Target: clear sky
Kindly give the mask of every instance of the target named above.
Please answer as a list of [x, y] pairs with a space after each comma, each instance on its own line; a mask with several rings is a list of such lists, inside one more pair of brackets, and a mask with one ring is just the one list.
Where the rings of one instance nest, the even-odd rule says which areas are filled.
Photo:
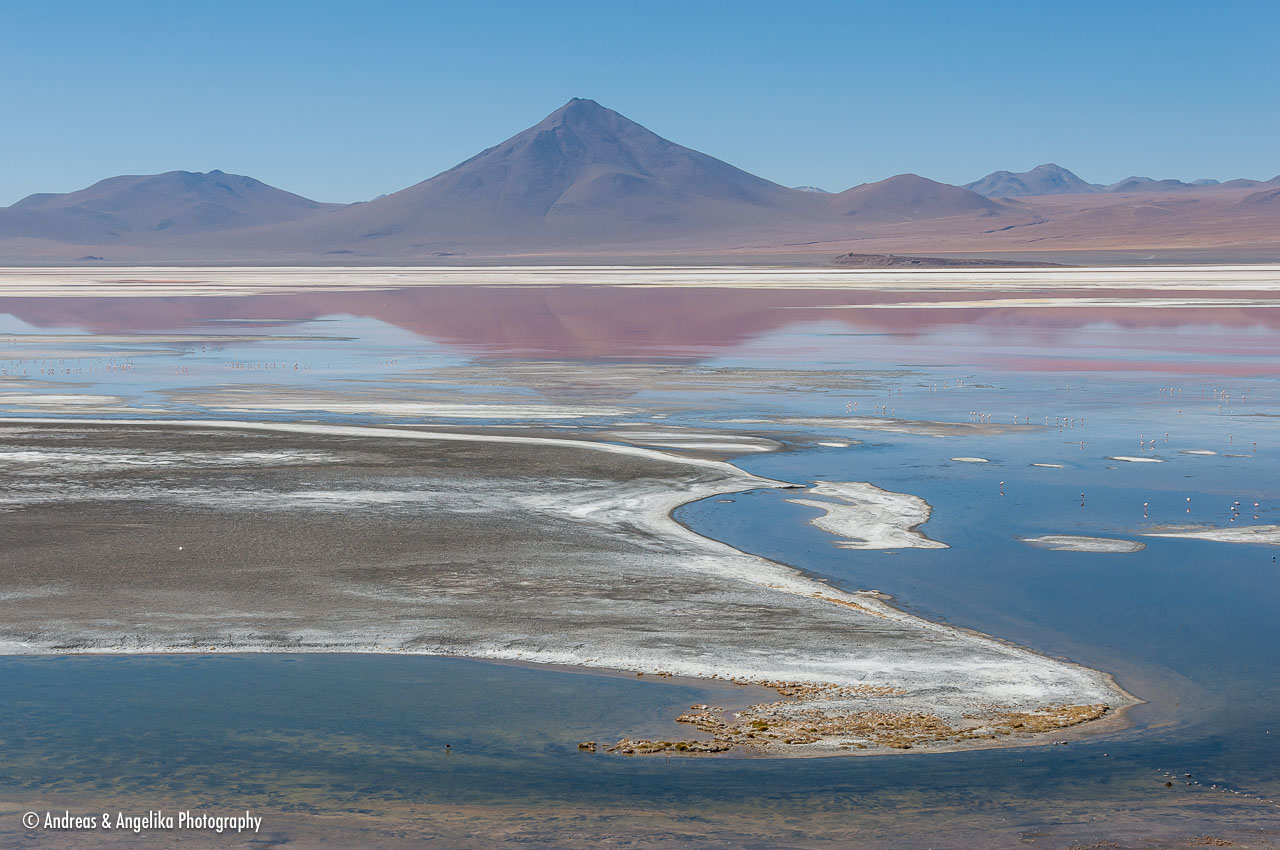
[[667, 137], [775, 181], [837, 190], [907, 171], [958, 184], [998, 169], [1022, 170], [1054, 160], [1093, 182], [1111, 182], [1133, 174], [1158, 177], [1270, 178], [1280, 172], [1280, 2], [1020, 0], [1016, 2], [804, 2], [606, 2], [383, 2], [189, 1], [0, 2], [0, 206], [37, 191], [70, 191], [115, 174], [214, 169], [249, 175], [322, 201], [360, 201], [416, 183], [524, 129], [575, 96], [593, 98]]

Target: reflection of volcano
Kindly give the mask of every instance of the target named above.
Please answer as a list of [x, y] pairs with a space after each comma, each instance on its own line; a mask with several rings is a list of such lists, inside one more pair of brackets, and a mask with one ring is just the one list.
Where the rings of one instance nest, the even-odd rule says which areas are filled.
[[[796, 325], [819, 322], [834, 323], [850, 332], [896, 334], [895, 346], [925, 345], [930, 335], [960, 327], [980, 350], [983, 337], [1005, 344], [1015, 334], [1026, 356], [1056, 357], [1085, 345], [1073, 343], [1071, 331], [1101, 324], [1128, 331], [1186, 327], [1280, 330], [1280, 310], [1253, 306], [1215, 306], [1154, 309], [1145, 306], [1017, 307], [941, 307], [938, 303], [992, 299], [992, 294], [968, 291], [884, 292], [830, 290], [557, 286], [534, 287], [442, 286], [386, 290], [290, 295], [100, 298], [13, 298], [0, 300], [0, 309], [38, 327], [73, 327], [96, 333], [113, 333], [206, 330], [214, 320], [253, 321], [256, 328], [325, 316], [348, 315], [375, 319], [479, 357], [696, 359], [732, 354], [752, 339]], [[1280, 345], [1268, 334], [1266, 339], [1232, 333], [1207, 333], [1195, 337], [1190, 350], [1186, 335], [1178, 336], [1177, 352], [1260, 357]], [[1164, 334], [1115, 333], [1117, 346], [1165, 351]], [[1178, 299], [1268, 298], [1270, 293], [1178, 291]], [[1018, 292], [1016, 299], [1098, 297], [1097, 291]], [[1107, 291], [1109, 298], [1151, 299], [1151, 290]]]

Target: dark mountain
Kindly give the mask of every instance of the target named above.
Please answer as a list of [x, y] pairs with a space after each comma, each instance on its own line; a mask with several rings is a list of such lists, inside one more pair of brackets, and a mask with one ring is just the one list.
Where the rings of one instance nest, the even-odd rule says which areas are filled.
[[426, 181], [374, 201], [345, 209], [323, 221], [324, 239], [354, 250], [421, 249], [485, 246], [524, 247], [643, 243], [675, 237], [796, 224], [822, 215], [824, 201], [814, 194], [783, 187], [663, 138], [592, 100], [574, 99], [531, 128]]
[[296, 220], [335, 208], [339, 205], [321, 204], [250, 178], [214, 170], [207, 173], [176, 171], [153, 175], [112, 177], [70, 194], [33, 194], [0, 211], [0, 236], [27, 236], [81, 244], [105, 244], [118, 241], [143, 242], [156, 238], [258, 226]]
[[967, 189], [930, 180], [914, 174], [902, 174], [874, 183], [860, 185], [830, 197], [830, 209], [839, 215], [853, 217], [859, 223], [883, 223], [932, 220], [960, 216], [992, 216], [1011, 212], [1013, 208], [982, 196]]
[[1066, 194], [1082, 194], [1102, 191], [1102, 187], [1088, 183], [1069, 170], [1052, 163], [1045, 163], [1025, 172], [1017, 173], [1006, 171], [997, 171], [963, 187], [989, 198], [1004, 198]]

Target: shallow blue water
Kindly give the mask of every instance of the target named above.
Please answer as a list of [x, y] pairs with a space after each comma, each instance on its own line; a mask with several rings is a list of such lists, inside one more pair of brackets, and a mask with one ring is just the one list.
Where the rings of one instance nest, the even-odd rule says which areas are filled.
[[[786, 502], [787, 491], [759, 491], [686, 505], [676, 516], [698, 532], [856, 589], [879, 588], [907, 609], [1113, 673], [1121, 685], [1148, 702], [1131, 711], [1132, 728], [1066, 746], [930, 755], [803, 760], [672, 758], [636, 759], [578, 753], [576, 742], [675, 728], [668, 718], [724, 692], [700, 686], [435, 658], [343, 655], [172, 657], [0, 658], [0, 796], [37, 808], [70, 799], [105, 806], [154, 801], [325, 812], [375, 810], [392, 802], [561, 801], [590, 806], [650, 805], [798, 816], [814, 811], [839, 812], [852, 828], [895, 821], [924, 832], [960, 818], [993, 829], [1077, 822], [1100, 813], [1154, 810], [1229, 792], [1280, 799], [1280, 570], [1272, 547], [1142, 537], [1143, 529], [1188, 522], [1228, 526], [1238, 500], [1241, 524], [1280, 523], [1280, 388], [1259, 361], [1247, 348], [1275, 344], [1271, 328], [1234, 329], [1245, 349], [1207, 356], [1183, 353], [1225, 334], [1213, 324], [1135, 332], [1126, 349], [1109, 329], [1091, 349], [1086, 327], [1079, 355], [1120, 358], [1112, 371], [1001, 369], [991, 359], [1041, 353], [1062, 330], [1001, 335], [942, 325], [927, 334], [849, 336], [845, 327], [789, 323], [703, 357], [704, 368], [870, 370], [856, 389], [828, 390], [789, 386], [779, 378], [707, 391], [637, 390], [629, 403], [670, 410], [668, 422], [738, 430], [730, 418], [871, 416], [880, 404], [891, 417], [959, 422], [1031, 423], [1037, 430], [940, 438], [784, 424], [764, 428], [796, 442], [792, 450], [735, 461], [750, 472], [791, 481], [865, 481], [927, 499], [935, 513], [923, 530], [949, 550], [846, 551], [808, 521], [817, 511]], [[362, 317], [286, 325], [274, 332], [351, 334], [354, 344], [249, 343], [135, 359], [137, 370], [92, 375], [93, 390], [165, 406], [165, 390], [288, 383], [305, 387], [394, 378], [467, 361], [457, 348]], [[1134, 554], [1054, 553], [1018, 542], [1040, 534], [1084, 534], [1144, 541], [1147, 549]], [[238, 369], [227, 364], [310, 361], [312, 370]], [[1189, 368], [1214, 358], [1229, 369], [1225, 376], [1198, 375]], [[849, 448], [813, 447], [813, 438], [862, 440]], [[1155, 372], [1123, 365], [1137, 356], [1172, 370]], [[1158, 457], [1162, 464], [1108, 461], [1120, 455]], [[49, 376], [51, 393], [85, 375]], [[952, 462], [959, 455], [988, 458], [987, 465]], [[473, 385], [445, 386], [461, 395], [480, 391]], [[534, 395], [503, 384], [487, 391]], [[170, 408], [208, 415], [197, 403]], [[217, 331], [263, 332], [256, 324]]]

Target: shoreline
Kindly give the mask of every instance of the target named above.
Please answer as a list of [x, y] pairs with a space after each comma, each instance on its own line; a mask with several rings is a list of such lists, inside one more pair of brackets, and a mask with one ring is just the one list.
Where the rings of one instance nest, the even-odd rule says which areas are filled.
[[[272, 649], [189, 650], [183, 649], [122, 651], [114, 649], [75, 651], [44, 651], [13, 653], [0, 649], [0, 658], [48, 658], [71, 657], [96, 658], [242, 658], [271, 655], [326, 656], [382, 656], [440, 658], [505, 667], [653, 683], [659, 686], [716, 687], [745, 691], [752, 689], [774, 691], [768, 683], [750, 680], [641, 673], [626, 669], [516, 659], [374, 649], [282, 648]], [[926, 748], [905, 750], [899, 749], [757, 749], [739, 748], [715, 753], [685, 752], [669, 749], [649, 753], [672, 757], [696, 758], [708, 755], [754, 760], [852, 758], [889, 756], [897, 754], [945, 754], [996, 749], [1016, 749], [1060, 745], [1111, 735], [1134, 727], [1128, 713], [1148, 701], [1131, 694], [1118, 684], [1112, 674], [1101, 672], [1115, 689], [1130, 696], [1130, 701], [1108, 711], [1100, 718], [1027, 737], [931, 745]], [[601, 743], [598, 755], [626, 757]], [[721, 700], [730, 703], [729, 710], [751, 707], [742, 700]], [[955, 627], [974, 636], [998, 640], [975, 630]], [[677, 718], [653, 717], [654, 722], [673, 721]], [[776, 701], [794, 704], [794, 700], [784, 697]]]
[[[911, 691], [930, 687], [930, 674], [912, 670], [924, 657], [897, 671], [908, 690], [884, 691], [891, 686], [866, 684], [866, 673], [857, 674], [859, 650], [874, 657], [862, 660], [864, 669], [879, 669], [895, 663], [891, 654], [877, 663], [875, 636], [844, 645], [854, 658], [796, 663], [769, 662], [742, 667], [742, 657], [731, 663], [733, 648], [713, 645], [703, 649], [731, 653], [720, 663], [700, 652], [695, 663], [669, 657], [661, 663], [656, 656], [605, 654], [595, 658], [549, 647], [501, 648], [483, 643], [454, 651], [441, 651], [441, 646], [391, 647], [383, 643], [265, 644], [252, 641], [198, 650], [199, 642], [185, 645], [136, 643], [133, 648], [80, 646], [35, 648], [7, 640], [0, 651], [12, 655], [128, 655], [231, 654], [251, 652], [419, 654], [544, 665], [565, 665], [589, 672], [608, 670], [658, 676], [679, 675], [703, 681], [714, 680], [808, 688], [805, 700], [757, 705], [755, 715], [765, 713], [772, 719], [754, 721], [786, 728], [812, 728], [814, 716], [848, 718], [866, 715], [873, 722], [888, 722], [903, 711], [943, 711], [903, 740], [916, 751], [946, 751], [1042, 743], [1049, 732], [1060, 736], [1069, 728], [1109, 730], [1137, 700], [1106, 673], [1045, 656], [990, 636], [927, 621], [888, 604], [881, 595], [871, 591], [843, 591], [800, 570], [759, 557], [695, 533], [671, 516], [676, 507], [705, 498], [765, 487], [796, 488], [800, 486], [754, 476], [729, 463], [671, 454], [632, 446], [538, 437], [410, 431], [383, 427], [207, 420], [166, 421], [4, 418], [0, 424], [80, 426], [166, 432], [189, 429], [387, 439], [395, 441], [462, 442], [580, 449], [717, 472], [720, 480], [683, 483], [682, 487], [614, 494], [615, 503], [591, 502], [570, 510], [578, 521], [608, 522], [618, 511], [645, 531], [685, 552], [694, 574], [731, 588], [742, 582], [757, 588], [750, 597], [780, 602], [770, 594], [793, 597], [787, 609], [812, 611], [828, 622], [834, 615], [852, 629], [860, 618], [871, 628], [902, 634], [914, 653], [941, 640], [972, 659], [986, 657], [985, 665], [1004, 663], [1034, 679], [1043, 693], [1106, 693], [1102, 715], [999, 741], [994, 732], [973, 730], [1003, 727], [1005, 715], [1058, 711], [1051, 702], [1038, 707], [1025, 688], [1008, 690], [984, 672], [986, 687], [992, 694], [1006, 692], [1014, 699], [1006, 709], [990, 708], [984, 720], [971, 714], [980, 707], [971, 699], [910, 696]], [[762, 755], [841, 755], [830, 734], [784, 744], [771, 739], [750, 741], [755, 735], [742, 730], [738, 748], [763, 747]], [[966, 680], [962, 671], [952, 687], [963, 688]], [[1077, 715], [1064, 715], [1043, 721], [1055, 723]], [[937, 738], [961, 736], [949, 744]], [[1014, 735], [1013, 726], [1001, 735]], [[548, 509], [534, 498], [535, 506]], [[878, 748], [866, 754], [885, 752]]]

